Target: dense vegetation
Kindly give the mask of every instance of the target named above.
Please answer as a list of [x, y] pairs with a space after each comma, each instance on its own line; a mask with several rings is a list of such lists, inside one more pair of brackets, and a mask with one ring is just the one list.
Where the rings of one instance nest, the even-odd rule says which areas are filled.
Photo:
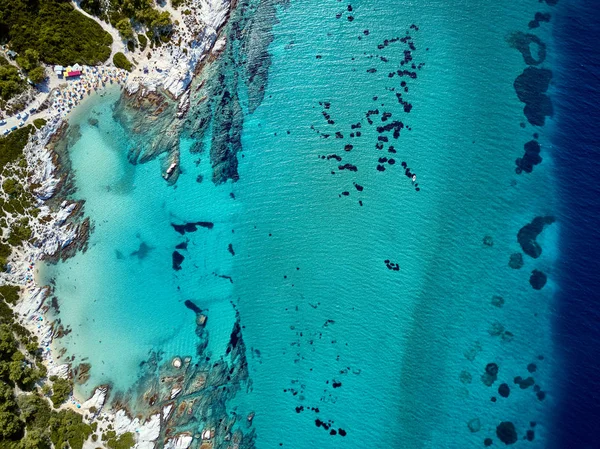
[[8, 135], [8, 136], [0, 138], [0, 173], [2, 173], [7, 164], [17, 161], [23, 154], [23, 150], [28, 140], [30, 134], [34, 129], [30, 126], [29, 126], [15, 130]]
[[5, 58], [0, 56], [0, 102], [8, 100], [25, 89], [26, 85], [24, 80], [19, 76], [19, 72], [17, 68], [9, 63]]
[[109, 3], [108, 9], [105, 9], [104, 3], [100, 0], [82, 0], [80, 5], [85, 11], [102, 19], [108, 22], [117, 29], [122, 37], [127, 40], [134, 40], [133, 24], [141, 24], [151, 31], [152, 36], [158, 39], [162, 36], [169, 35], [171, 31], [172, 23], [169, 13], [165, 11], [162, 12], [154, 7], [154, 0], [113, 0]]
[[95, 21], [75, 10], [68, 0], [39, 0], [35, 1], [21, 0], [1, 0], [0, 5], [0, 36], [7, 36], [11, 48], [18, 53], [24, 53], [28, 49], [37, 51], [41, 61], [50, 64], [59, 64], [66, 65], [76, 63], [95, 65], [107, 60], [111, 52], [112, 37]]
[[[14, 131], [7, 136], [0, 138], [0, 173], [3, 177], [0, 200], [0, 270], [3, 270], [12, 251], [12, 248], [31, 238], [31, 230], [29, 226], [29, 219], [25, 214], [26, 210], [32, 215], [36, 215], [39, 211], [35, 208], [31, 193], [22, 185], [22, 180], [26, 175], [26, 165], [23, 155], [23, 150], [34, 127], [28, 126]], [[6, 220], [7, 213], [17, 218], [7, 230], [9, 226]], [[4, 292], [0, 291], [0, 295], [4, 295]]]

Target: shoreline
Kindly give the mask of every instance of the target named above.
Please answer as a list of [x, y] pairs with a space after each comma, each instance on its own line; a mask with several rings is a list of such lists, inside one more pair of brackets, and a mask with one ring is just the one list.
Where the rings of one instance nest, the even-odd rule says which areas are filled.
[[[161, 89], [175, 100], [185, 100], [193, 78], [197, 75], [197, 67], [212, 53], [218, 53], [225, 45], [225, 39], [220, 37], [220, 32], [227, 23], [233, 5], [228, 1], [195, 2], [204, 9], [194, 24], [183, 21], [181, 34], [190, 39], [190, 51], [182, 52], [176, 41], [180, 30], [175, 31], [170, 44], [162, 47], [144, 62], [140, 62], [132, 72], [105, 65], [82, 67], [82, 75], [72, 80], [66, 80], [51, 90], [36, 112], [28, 116], [27, 123], [39, 118], [46, 120], [46, 124], [32, 133], [23, 152], [32, 175], [26, 182], [44, 216], [51, 216], [50, 222], [42, 223], [38, 220], [32, 225], [34, 245], [29, 242], [14, 250], [9, 260], [9, 271], [0, 276], [3, 282], [14, 284], [20, 288], [20, 301], [13, 307], [18, 321], [37, 337], [43, 353], [43, 362], [48, 370], [48, 377], [54, 375], [64, 378], [73, 378], [73, 367], [68, 363], [60, 363], [53, 342], [56, 330], [47, 315], [50, 306], [44, 303], [52, 294], [51, 287], [42, 285], [37, 262], [60, 255], [61, 250], [83, 243], [80, 238], [88, 239], [81, 220], [71, 221], [81, 209], [80, 203], [56, 196], [65, 178], [57, 161], [58, 155], [47, 147], [56, 139], [64, 138], [61, 131], [71, 117], [85, 105], [86, 101], [99, 95], [104, 97], [108, 89], [120, 87], [121, 95], [147, 94]], [[97, 435], [108, 429], [114, 429], [119, 436], [129, 431], [135, 435], [135, 448], [151, 449], [160, 435], [161, 414], [151, 414], [144, 418], [135, 417], [125, 408], [114, 409], [105, 403], [111, 390], [109, 385], [94, 386], [91, 398], [79, 398], [74, 390], [60, 409], [67, 408], [80, 413], [87, 423], [98, 422]], [[177, 434], [168, 439], [181, 448], [189, 446], [192, 437]], [[53, 209], [47, 205], [49, 200], [61, 200], [60, 206]], [[106, 444], [99, 440], [93, 443], [89, 440], [84, 443], [90, 447]]]

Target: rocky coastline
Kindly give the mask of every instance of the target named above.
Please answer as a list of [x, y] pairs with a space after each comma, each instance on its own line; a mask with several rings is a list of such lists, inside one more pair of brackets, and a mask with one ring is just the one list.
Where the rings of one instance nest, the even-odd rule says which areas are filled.
[[[21, 299], [13, 308], [18, 321], [37, 337], [43, 352], [44, 363], [48, 369], [48, 375], [85, 382], [90, 367], [59, 363], [51, 348], [53, 340], [60, 336], [61, 323], [48, 321], [46, 313], [51, 307], [51, 287], [37, 285], [34, 275], [37, 261], [51, 263], [66, 259], [85, 249], [94, 225], [85, 217], [84, 202], [66, 199], [73, 188], [67, 152], [69, 147], [78, 139], [78, 129], [69, 126], [64, 115], [54, 114], [52, 108], [41, 108], [47, 123], [32, 135], [23, 151], [30, 173], [26, 183], [34, 197], [40, 213], [31, 224], [32, 238], [10, 256], [7, 272], [0, 274], [0, 282], [21, 286]], [[224, 442], [232, 440], [241, 443], [244, 438], [239, 431], [231, 431], [236, 420], [225, 412], [225, 401], [229, 397], [227, 391], [211, 387], [221, 382], [232, 386], [231, 376], [225, 381], [224, 367], [239, 368], [235, 378], [240, 382], [247, 379], [244, 345], [239, 343], [230, 355], [231, 361], [221, 366], [220, 376], [207, 362], [203, 368], [185, 361], [176, 369], [170, 361], [160, 367], [155, 364], [156, 385], [160, 376], [173, 384], [172, 390], [165, 396], [157, 392], [151, 396], [157, 398], [141, 408], [128, 406], [127, 401], [115, 401], [108, 409], [109, 385], [98, 386], [87, 400], [71, 396], [65, 406], [81, 413], [86, 421], [98, 423], [97, 432], [114, 429], [118, 436], [130, 432], [135, 435], [135, 447], [149, 449], [157, 445], [182, 449], [187, 448], [194, 438], [212, 442], [212, 447], [224, 447]], [[199, 16], [190, 18], [195, 23], [184, 23], [185, 32], [196, 36], [186, 52], [172, 42], [164, 46], [148, 63], [154, 63], [161, 68], [148, 75], [141, 66], [130, 75], [115, 115], [139, 139], [140, 145], [129, 154], [132, 163], [144, 163], [166, 152], [161, 173], [170, 184], [176, 183], [179, 172], [179, 138], [190, 104], [190, 84], [205, 60], [215, 58], [225, 46], [226, 40], [219, 37], [235, 4], [225, 0], [197, 0]], [[176, 433], [194, 409], [212, 407], [218, 403], [224, 419], [197, 435], [190, 431]], [[151, 142], [142, 139], [149, 126], [162, 129]], [[179, 393], [174, 393], [178, 382], [183, 383]], [[200, 328], [198, 338], [208, 338]], [[199, 321], [199, 328], [203, 327], [206, 317]], [[214, 434], [219, 425], [223, 431]], [[188, 405], [190, 411], [182, 413]], [[239, 444], [239, 448], [252, 446]], [[212, 388], [203, 390], [205, 384]], [[104, 445], [98, 440], [95, 445]]]

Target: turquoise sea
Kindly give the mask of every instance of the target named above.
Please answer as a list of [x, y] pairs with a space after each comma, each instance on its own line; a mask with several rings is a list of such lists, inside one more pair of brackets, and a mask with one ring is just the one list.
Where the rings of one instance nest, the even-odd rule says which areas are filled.
[[[237, 316], [242, 327], [249, 373], [248, 383], [227, 402], [227, 409], [244, 417], [253, 410], [256, 448], [357, 448], [363, 446], [415, 448], [459, 448], [501, 444], [514, 429], [517, 447], [547, 447], [552, 437], [551, 416], [556, 397], [552, 381], [560, 362], [555, 352], [552, 330], [560, 222], [546, 226], [536, 239], [543, 251], [537, 259], [524, 255], [521, 269], [509, 267], [510, 254], [523, 253], [516, 234], [537, 216], [552, 216], [556, 210], [550, 118], [544, 127], [530, 125], [512, 84], [528, 65], [509, 41], [514, 32], [529, 33], [528, 24], [538, 11], [555, 13], [551, 6], [532, 0], [521, 2], [365, 0], [351, 2], [297, 0], [278, 7], [269, 47], [270, 63], [262, 103], [251, 113], [244, 83], [237, 84], [243, 117], [237, 181], [213, 185], [209, 151], [190, 154], [194, 139], [185, 131], [181, 137], [181, 174], [174, 186], [162, 180], [159, 160], [133, 166], [126, 158], [133, 142], [112, 114], [119, 90], [89, 100], [74, 113], [69, 124], [80, 126], [81, 138], [69, 149], [76, 189], [73, 198], [85, 200], [84, 212], [94, 225], [87, 250], [64, 262], [43, 267], [42, 278], [53, 285], [60, 312], [53, 312], [72, 332], [54, 343], [75, 361], [91, 363], [91, 379], [77, 390], [82, 399], [98, 385], [110, 383], [115, 394], [135, 390], [145, 372], [143, 363], [156, 353], [167, 363], [175, 356], [224, 358]], [[515, 159], [523, 157], [525, 143], [533, 139], [541, 144], [543, 161], [529, 173], [515, 173]], [[206, 313], [209, 342], [204, 353], [198, 354], [195, 316], [184, 303], [189, 299]], [[532, 30], [549, 48], [543, 67], [552, 67], [551, 22]], [[529, 281], [534, 269], [545, 273], [548, 282], [539, 291]], [[199, 222], [213, 223], [182, 235], [172, 226]], [[180, 271], [173, 269], [173, 250], [186, 242]], [[394, 138], [394, 126], [381, 132], [376, 128], [395, 123], [400, 137]]]

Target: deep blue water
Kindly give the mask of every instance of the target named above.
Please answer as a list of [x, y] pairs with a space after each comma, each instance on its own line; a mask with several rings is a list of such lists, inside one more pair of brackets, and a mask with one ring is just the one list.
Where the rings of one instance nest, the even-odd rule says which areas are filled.
[[555, 327], [558, 346], [562, 349], [565, 366], [563, 367], [562, 398], [556, 414], [559, 436], [557, 448], [600, 448], [600, 231], [599, 227], [600, 197], [600, 65], [600, 6], [596, 0], [567, 1], [559, 7], [554, 30], [557, 49], [561, 54], [555, 73], [555, 99], [557, 126], [553, 141], [563, 200], [562, 220], [561, 281], [558, 318]]

